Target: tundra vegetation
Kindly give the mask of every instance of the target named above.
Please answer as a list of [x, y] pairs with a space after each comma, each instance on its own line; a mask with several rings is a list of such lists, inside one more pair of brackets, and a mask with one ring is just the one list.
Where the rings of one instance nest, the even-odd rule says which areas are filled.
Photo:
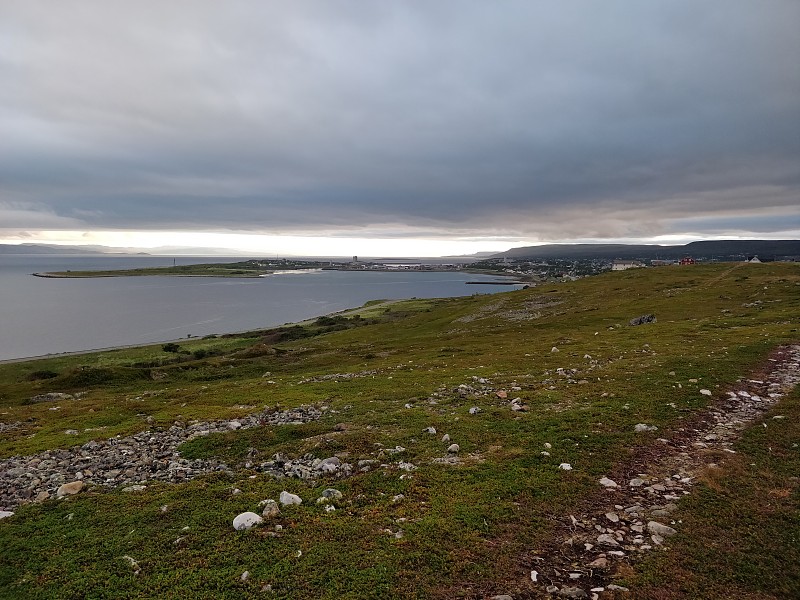
[[[530, 579], [533, 556], [546, 561], [565, 515], [576, 513], [597, 493], [598, 481], [638, 452], [659, 452], [658, 438], [677, 431], [736, 382], [760, 369], [776, 346], [797, 341], [800, 324], [800, 266], [789, 262], [756, 265], [720, 264], [631, 270], [493, 295], [383, 303], [291, 327], [181, 341], [179, 347], [161, 345], [0, 365], [0, 421], [9, 426], [0, 439], [0, 458], [20, 456], [199, 421], [236, 420], [265, 409], [320, 408], [321, 418], [303, 423], [233, 429], [194, 438], [178, 448], [185, 458], [223, 460], [228, 468], [178, 484], [147, 481], [139, 492], [90, 484], [76, 496], [22, 504], [0, 522], [0, 598], [477, 598], [509, 593], [514, 598], [544, 596], [543, 588]], [[796, 389], [744, 433], [734, 452], [708, 458], [715, 464], [671, 515], [678, 533], [662, 546], [609, 576], [630, 591], [604, 597], [677, 598], [800, 598], [799, 482], [800, 396]], [[278, 454], [286, 459], [336, 457], [354, 467], [347, 477], [334, 470], [312, 479], [276, 478], [256, 468]], [[301, 497], [303, 504], [284, 506], [255, 528], [236, 531], [231, 522], [240, 512], [261, 512], [260, 501], [279, 498], [283, 490]], [[66, 393], [73, 397], [33, 403], [32, 397]], [[633, 327], [630, 319], [655, 314], [657, 321]], [[329, 487], [342, 496], [316, 503]], [[641, 422], [658, 430], [636, 432]]]

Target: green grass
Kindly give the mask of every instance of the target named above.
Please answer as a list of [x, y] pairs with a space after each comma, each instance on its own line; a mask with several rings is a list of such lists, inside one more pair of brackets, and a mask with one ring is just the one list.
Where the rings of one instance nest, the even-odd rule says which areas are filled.
[[[318, 423], [213, 435], [186, 443], [181, 450], [189, 457], [220, 457], [239, 470], [235, 477], [211, 476], [179, 486], [153, 485], [138, 495], [93, 490], [67, 501], [25, 506], [0, 525], [0, 598], [67, 598], [98, 597], [221, 598], [260, 597], [266, 584], [277, 598], [457, 598], [527, 589], [526, 558], [552, 534], [550, 516], [567, 514], [611, 467], [648, 438], [633, 435], [633, 424], [647, 421], [668, 432], [708, 401], [698, 390], [723, 388], [753, 368], [779, 343], [797, 340], [800, 321], [800, 267], [775, 263], [759, 265], [718, 265], [635, 270], [488, 296], [370, 304], [329, 320], [243, 335], [180, 342], [181, 351], [169, 353], [156, 346], [0, 365], [0, 420], [24, 423], [0, 439], [0, 456], [29, 453], [147, 429], [146, 416], [165, 426], [177, 420], [232, 418], [269, 406], [327, 405], [330, 409]], [[261, 456], [346, 453], [348, 462], [368, 458], [391, 464], [403, 459], [419, 466], [413, 473], [381, 468], [340, 482], [275, 481], [248, 471], [242, 466], [251, 448]], [[269, 526], [236, 533], [230, 524], [234, 516], [285, 489], [301, 494], [305, 504], [283, 510], [278, 535]], [[778, 567], [791, 575], [797, 537], [769, 533], [746, 548], [766, 556], [747, 571], [748, 578], [775, 579]], [[493, 394], [464, 398], [456, 390], [461, 383], [481, 387], [472, 378], [488, 378], [491, 387], [523, 399], [531, 411], [517, 414]], [[746, 588], [719, 568], [686, 589], [776, 590], [780, 587]], [[644, 567], [639, 585], [654, 590], [684, 566], [667, 562]], [[336, 513], [325, 514], [313, 501], [330, 484], [345, 494]], [[430, 464], [445, 453], [444, 432], [462, 447], [459, 467]], [[796, 489], [788, 498], [774, 531], [797, 524]], [[703, 509], [704, 491], [688, 499], [685, 509], [707, 524], [717, 511]], [[86, 393], [77, 400], [31, 404], [30, 397], [47, 392]], [[737, 511], [748, 505], [748, 481], [730, 484]], [[753, 430], [743, 443], [763, 454], [772, 442]], [[658, 323], [628, 328], [630, 318], [655, 313]], [[698, 526], [694, 561], [703, 562], [703, 529]], [[135, 576], [123, 556], [135, 557], [142, 571]], [[399, 445], [406, 449], [399, 455], [380, 452]], [[320, 378], [335, 373], [361, 375], [353, 378]], [[573, 472], [558, 471], [560, 462], [573, 463]], [[438, 429], [436, 437], [421, 433], [429, 425]], [[252, 574], [247, 584], [238, 580], [244, 569]], [[64, 435], [65, 429], [79, 429], [79, 436]], [[796, 418], [774, 423], [787, 428]]]
[[709, 600], [724, 597], [755, 599], [800, 598], [800, 483], [797, 478], [800, 471], [800, 388], [746, 432], [735, 448], [736, 455], [723, 454], [709, 459], [717, 461], [721, 468], [708, 471], [700, 488], [684, 501], [681, 533], [672, 544], [672, 552], [649, 559], [640, 567], [638, 576], [629, 581], [639, 598], [667, 599], [688, 598]]

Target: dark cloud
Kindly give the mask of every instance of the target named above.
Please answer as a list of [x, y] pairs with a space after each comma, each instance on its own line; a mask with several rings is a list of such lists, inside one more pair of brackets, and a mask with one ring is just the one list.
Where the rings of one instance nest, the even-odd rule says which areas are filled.
[[[316, 2], [192, 2], [5, 2], [0, 16], [0, 228], [233, 229], [271, 232], [303, 230], [395, 231], [400, 236], [415, 228], [439, 235], [510, 235], [546, 239], [651, 236], [676, 232], [679, 225], [703, 227], [697, 232], [785, 230], [788, 223], [796, 228], [800, 201], [800, 37], [800, 4], [793, 1], [695, 3], [570, 2], [566, 3], [460, 1], [384, 3], [327, 0]], [[767, 215], [748, 227], [755, 213]]]

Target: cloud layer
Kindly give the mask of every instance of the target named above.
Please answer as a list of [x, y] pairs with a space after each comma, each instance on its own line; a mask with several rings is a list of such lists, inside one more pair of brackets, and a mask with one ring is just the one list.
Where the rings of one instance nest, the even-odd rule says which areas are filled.
[[5, 231], [46, 229], [213, 230], [322, 233], [348, 235], [507, 236], [537, 240], [737, 234], [766, 235], [800, 229], [800, 35], [800, 4], [794, 1], [738, 2], [502, 2], [464, 1], [375, 3], [335, 0], [295, 2], [26, 2], [3, 2], [0, 15], [0, 227]]

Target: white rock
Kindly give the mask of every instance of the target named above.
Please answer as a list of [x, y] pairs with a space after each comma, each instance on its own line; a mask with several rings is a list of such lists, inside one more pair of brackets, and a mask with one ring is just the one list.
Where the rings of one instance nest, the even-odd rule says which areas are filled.
[[469, 409], [469, 413], [473, 415], [478, 413], [482, 411], [481, 410], [480, 407], [474, 406]]
[[425, 433], [429, 433], [427, 434], [435, 435], [437, 432], [436, 428], [431, 426], [429, 426], [422, 431]]
[[331, 500], [342, 500], [343, 495], [340, 491], [333, 488], [328, 488], [324, 490], [321, 495], [323, 499], [324, 498]]
[[259, 506], [263, 506], [262, 516], [266, 518], [274, 518], [280, 514], [280, 510], [277, 502], [271, 499], [267, 499], [259, 503]]
[[6, 518], [14, 515], [14, 512], [10, 511], [0, 511], [0, 519]]
[[134, 485], [128, 486], [122, 489], [123, 492], [136, 492], [145, 490], [147, 486], [138, 484]]
[[445, 443], [450, 442], [451, 438], [450, 438], [449, 434], [444, 434], [441, 439], [441, 441]]
[[563, 470], [568, 471], [572, 470], [574, 468], [568, 463], [562, 463], [559, 465], [559, 469]]
[[279, 498], [281, 504], [286, 505], [298, 505], [302, 503], [302, 499], [298, 496], [287, 491], [282, 491]]
[[700, 392], [702, 395], [711, 396], [712, 394], [712, 392], [710, 390], [706, 389], [701, 389]]
[[555, 346], [551, 348], [551, 353], [558, 353], [559, 351], [559, 349]]
[[668, 537], [676, 534], [678, 532], [673, 528], [655, 521], [649, 521], [647, 524], [648, 531], [653, 534], [655, 534], [664, 537]]
[[552, 444], [548, 442], [546, 442], [545, 444], [544, 442], [544, 447], [547, 449], [552, 449]]
[[233, 522], [234, 529], [238, 531], [250, 529], [263, 522], [263, 518], [257, 514], [252, 512], [245, 512], [236, 516]]
[[613, 535], [609, 534], [602, 534], [598, 536], [597, 541], [599, 544], [614, 547], [618, 547], [619, 543]]
[[246, 582], [249, 580], [250, 576], [250, 575], [249, 571], [245, 571], [241, 574], [240, 579], [242, 582]]
[[454, 443], [450, 445], [446, 450], [450, 453], [457, 453], [461, 450], [459, 445]]
[[607, 477], [604, 477], [598, 482], [602, 485], [607, 488], [614, 488], [618, 487], [618, 484], [614, 481]]
[[73, 481], [73, 482], [62, 484], [58, 489], [56, 493], [56, 497], [60, 498], [71, 495], [75, 495], [84, 489], [85, 485], [82, 481]]
[[659, 428], [658, 427], [649, 425], [642, 423], [638, 423], [640, 424], [636, 424], [634, 428], [635, 432], [642, 432], [655, 431]]
[[614, 523], [616, 523], [620, 521], [619, 517], [616, 513], [612, 512], [607, 512], [609, 513], [605, 513], [605, 517], [610, 521]]

